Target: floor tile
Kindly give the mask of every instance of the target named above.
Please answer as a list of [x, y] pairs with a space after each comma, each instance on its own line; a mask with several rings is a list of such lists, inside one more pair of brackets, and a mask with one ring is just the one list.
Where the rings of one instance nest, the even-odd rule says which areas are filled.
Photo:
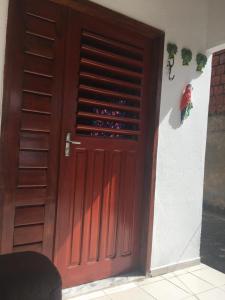
[[103, 300], [110, 300], [110, 298], [105, 295], [103, 291], [98, 291], [100, 292], [94, 292], [86, 295], [82, 295], [77, 297], [70, 298], [67, 300], [90, 300], [94, 299]]
[[188, 272], [188, 268], [185, 268], [180, 270], [176, 270], [172, 273], [175, 274], [177, 276], [185, 274]]
[[129, 290], [137, 287], [137, 284], [135, 283], [128, 283], [130, 284], [126, 284], [114, 287], [104, 290], [105, 294], [110, 295], [114, 293], [116, 293]]
[[188, 272], [192, 272], [203, 269], [209, 267], [206, 265], [201, 263], [201, 264], [196, 265], [188, 268], [187, 269]]
[[189, 293], [196, 294], [212, 289], [214, 286], [196, 276], [190, 273], [188, 273], [177, 277], [173, 277], [169, 279], [168, 280], [177, 286], [183, 289]]
[[136, 283], [140, 286], [145, 285], [157, 282], [164, 279], [163, 277], [159, 276], [155, 277], [150, 277]]
[[159, 300], [180, 300], [188, 297], [189, 294], [183, 290], [176, 286], [170, 282], [166, 280], [162, 280], [151, 284], [145, 285], [140, 288], [144, 289], [144, 290], [149, 293], [155, 298]]
[[172, 272], [162, 275], [162, 277], [167, 279], [181, 275], [186, 274], [188, 271], [188, 269], [184, 269], [180, 270], [175, 270]]
[[95, 300], [110, 300], [112, 299], [108, 296], [103, 296], [105, 297], [102, 297], [94, 299]]
[[169, 279], [175, 277], [175, 274], [173, 273], [169, 273], [162, 275], [162, 278], [165, 279]]
[[218, 288], [216, 288], [211, 290], [197, 295], [198, 298], [196, 299], [203, 300], [224, 300], [225, 298], [225, 292], [222, 290]]
[[197, 276], [202, 279], [206, 281], [216, 287], [222, 286], [225, 285], [225, 274], [222, 273], [218, 271], [211, 268], [206, 268], [193, 272], [194, 275]]
[[149, 294], [139, 288], [135, 288], [133, 289], [129, 289], [129, 290], [117, 293], [111, 294], [110, 297], [111, 300], [154, 300], [154, 298]]

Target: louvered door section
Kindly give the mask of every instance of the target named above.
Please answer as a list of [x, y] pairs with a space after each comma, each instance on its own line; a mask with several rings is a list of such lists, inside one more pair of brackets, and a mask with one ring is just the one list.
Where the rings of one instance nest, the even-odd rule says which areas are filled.
[[141, 88], [143, 73], [143, 50], [87, 31], [83, 31], [81, 39], [80, 76], [77, 116], [76, 133], [81, 136], [86, 136], [112, 138], [134, 140], [138, 140], [140, 133]]
[[[135, 270], [139, 267], [141, 237], [140, 233], [142, 198], [144, 186], [145, 128], [145, 103], [147, 99], [144, 95], [145, 53], [150, 53], [150, 46], [146, 49], [146, 42], [144, 38], [128, 30], [116, 26], [103, 23], [93, 17], [89, 18], [78, 13], [70, 12], [67, 41], [67, 60], [65, 68], [65, 84], [60, 172], [56, 230], [55, 263], [61, 272], [64, 287], [96, 280]], [[65, 156], [65, 141], [68, 131], [74, 144], [70, 144], [70, 154]]]
[[3, 251], [11, 251], [18, 252], [28, 250], [38, 251], [52, 257], [57, 180], [58, 149], [60, 122], [60, 103], [62, 92], [62, 73], [64, 52], [63, 31], [63, 23], [65, 19], [64, 9], [48, 1], [30, 0], [12, 2], [17, 17], [15, 21], [20, 35], [15, 46], [17, 50], [12, 70], [20, 83], [16, 88], [15, 104], [17, 108], [17, 120], [13, 126], [17, 135], [10, 151], [14, 165], [11, 174], [13, 180], [11, 184], [12, 196], [10, 203], [13, 220], [8, 228], [4, 228], [10, 242], [7, 247], [3, 245]]

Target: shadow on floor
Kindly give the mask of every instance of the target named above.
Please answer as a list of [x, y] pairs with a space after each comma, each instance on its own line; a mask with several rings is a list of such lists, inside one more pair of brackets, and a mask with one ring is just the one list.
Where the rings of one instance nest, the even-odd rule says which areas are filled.
[[203, 214], [202, 230], [201, 243], [201, 248], [200, 252], [201, 258], [202, 263], [206, 264], [224, 273], [225, 273], [225, 216], [219, 215], [206, 211], [204, 211]]

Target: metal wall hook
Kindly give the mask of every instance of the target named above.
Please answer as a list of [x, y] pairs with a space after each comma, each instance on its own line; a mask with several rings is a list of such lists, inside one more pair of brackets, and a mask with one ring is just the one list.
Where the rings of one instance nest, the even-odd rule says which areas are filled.
[[175, 61], [174, 57], [169, 59], [168, 60], [168, 64], [167, 65], [169, 72], [169, 80], [172, 81], [175, 79], [175, 75], [171, 76], [173, 65], [174, 67]]

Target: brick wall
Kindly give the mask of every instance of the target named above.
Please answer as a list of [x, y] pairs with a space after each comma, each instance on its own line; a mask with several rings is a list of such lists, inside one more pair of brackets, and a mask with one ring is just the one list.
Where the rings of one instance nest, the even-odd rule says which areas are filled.
[[206, 150], [204, 188], [204, 203], [205, 207], [213, 209], [215, 211], [225, 212], [225, 161], [224, 157], [225, 151], [225, 50], [223, 50], [213, 55], [213, 61], [211, 87], [211, 95], [209, 109], [208, 129]]
[[225, 112], [225, 50], [224, 50], [214, 54], [213, 58], [212, 67], [211, 91], [210, 103], [209, 108], [209, 113], [210, 115], [217, 114], [224, 114]]

